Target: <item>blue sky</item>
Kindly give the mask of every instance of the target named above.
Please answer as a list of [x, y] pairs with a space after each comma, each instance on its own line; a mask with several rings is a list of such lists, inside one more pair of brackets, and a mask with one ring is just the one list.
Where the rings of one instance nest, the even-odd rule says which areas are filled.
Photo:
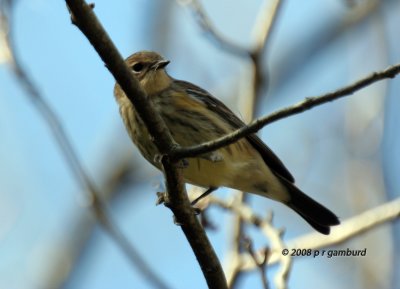
[[[161, 175], [142, 160], [126, 135], [112, 93], [114, 80], [82, 33], [72, 25], [64, 1], [18, 1], [14, 11], [14, 32], [17, 52], [25, 68], [60, 119], [88, 173], [102, 191], [112, 170], [128, 159], [133, 168], [128, 179], [128, 186], [120, 188], [109, 207], [118, 224], [160, 276], [175, 288], [205, 288], [204, 280], [193, 255], [179, 227], [173, 225], [170, 211], [162, 206], [154, 206], [157, 187], [162, 181]], [[82, 191], [67, 166], [46, 124], [37, 112], [7, 65], [2, 63], [0, 70], [0, 288], [18, 289], [33, 288], [52, 288], [69, 272], [69, 276], [63, 288], [151, 288], [109, 238], [97, 225], [92, 225], [92, 217], [86, 206]], [[336, 212], [344, 219], [398, 196], [400, 185], [396, 177], [400, 162], [399, 137], [396, 131], [400, 120], [395, 108], [399, 106], [399, 79], [377, 84], [351, 97], [278, 122], [263, 129], [260, 135], [292, 171], [300, 187]], [[387, 1], [377, 13], [356, 25], [351, 25], [352, 14], [343, 1], [285, 1], [267, 50], [264, 64], [271, 78], [267, 96], [259, 105], [258, 113], [262, 115], [289, 104], [339, 88], [375, 70], [379, 70], [400, 61], [400, 53], [396, 27], [400, 25], [396, 12], [400, 7], [396, 1]], [[95, 12], [123, 56], [144, 49], [157, 50], [171, 60], [168, 70], [173, 77], [190, 81], [202, 86], [240, 113], [237, 99], [246, 87], [247, 61], [226, 53], [210, 42], [195, 22], [189, 10], [173, 1], [96, 1]], [[303, 259], [295, 261], [289, 284], [294, 288], [309, 288], [311, 279], [316, 288], [363, 288], [368, 288], [365, 280], [372, 262], [378, 259], [381, 265], [372, 273], [375, 287], [390, 288], [392, 259], [399, 254], [393, 246], [395, 238], [388, 225], [340, 246], [358, 249], [368, 247], [368, 256], [364, 259]], [[209, 1], [204, 1], [205, 9], [219, 31], [235, 42], [247, 47], [252, 41], [250, 32], [261, 1]], [[272, 209], [276, 215], [274, 225], [287, 228], [286, 240], [310, 231], [309, 227], [293, 213], [279, 204], [252, 197], [250, 203], [261, 216]], [[223, 261], [227, 254], [230, 215], [213, 209], [211, 213], [220, 230], [208, 234]], [[243, 282], [243, 288], [261, 288], [257, 274], [251, 273]], [[257, 246], [263, 246], [267, 241], [250, 229]], [[222, 197], [231, 194], [224, 189], [215, 194]], [[384, 240], [387, 246], [377, 245], [378, 240]], [[269, 273], [270, 281], [274, 274], [273, 268]]]

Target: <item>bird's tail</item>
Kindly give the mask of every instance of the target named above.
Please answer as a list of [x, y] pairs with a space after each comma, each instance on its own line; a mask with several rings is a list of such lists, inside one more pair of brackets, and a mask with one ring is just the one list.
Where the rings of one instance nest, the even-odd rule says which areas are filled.
[[290, 200], [286, 204], [295, 211], [311, 225], [315, 229], [321, 233], [327, 235], [330, 233], [330, 227], [336, 225], [340, 224], [338, 217], [334, 213], [305, 194], [299, 189], [295, 185], [283, 178], [278, 176], [282, 182], [288, 190], [290, 196]]

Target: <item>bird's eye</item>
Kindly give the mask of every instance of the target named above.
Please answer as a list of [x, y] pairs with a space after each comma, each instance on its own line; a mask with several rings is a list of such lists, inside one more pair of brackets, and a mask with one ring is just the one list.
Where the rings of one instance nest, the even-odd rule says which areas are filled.
[[144, 65], [142, 63], [138, 62], [139, 63], [135, 63], [132, 67], [132, 70], [135, 72], [141, 72], [144, 67]]

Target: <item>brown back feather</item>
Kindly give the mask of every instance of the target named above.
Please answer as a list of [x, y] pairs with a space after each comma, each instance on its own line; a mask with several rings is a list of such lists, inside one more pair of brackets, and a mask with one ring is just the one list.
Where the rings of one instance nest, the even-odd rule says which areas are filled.
[[[237, 129], [245, 126], [245, 123], [241, 120], [226, 106], [220, 101], [214, 97], [207, 91], [191, 83], [185, 81], [175, 80], [176, 84], [181, 87], [185, 87], [187, 93], [203, 102], [208, 108], [220, 117], [228, 121], [232, 128], [233, 129]], [[294, 182], [294, 178], [282, 162], [262, 140], [255, 134], [248, 135], [246, 138], [250, 143], [260, 154], [268, 167], [275, 173], [286, 179], [288, 181], [292, 183]]]

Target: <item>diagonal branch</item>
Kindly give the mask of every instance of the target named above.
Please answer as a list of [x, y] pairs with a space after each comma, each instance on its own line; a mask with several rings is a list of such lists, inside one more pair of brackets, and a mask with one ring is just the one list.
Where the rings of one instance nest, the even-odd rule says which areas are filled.
[[28, 96], [49, 127], [69, 167], [75, 178], [86, 191], [91, 202], [91, 208], [96, 218], [106, 232], [114, 241], [126, 255], [133, 266], [139, 270], [146, 280], [156, 288], [165, 289], [170, 288], [158, 276], [144, 260], [135, 247], [130, 243], [117, 226], [109, 214], [98, 190], [84, 169], [71, 142], [63, 128], [59, 118], [43, 97], [36, 85], [23, 68], [16, 51], [15, 46], [13, 41], [12, 28], [9, 24], [12, 11], [12, 1], [2, 3], [1, 15], [1, 19], [3, 27], [7, 28], [7, 43], [10, 53], [10, 58], [13, 69], [16, 76], [21, 85], [25, 90]]
[[254, 39], [254, 43], [251, 48], [243, 47], [229, 40], [216, 29], [206, 13], [200, 1], [201, 0], [180, 0], [177, 2], [183, 5], [188, 5], [192, 12], [196, 21], [203, 31], [209, 38], [211, 41], [225, 51], [240, 57], [251, 57], [255, 54], [261, 54], [268, 40], [274, 22], [282, 1], [280, 0], [273, 0], [272, 6], [268, 0], [265, 0], [254, 25], [253, 33], [255, 34]]
[[155, 144], [162, 155], [161, 160], [163, 166], [163, 170], [167, 183], [167, 194], [165, 199], [165, 203], [173, 212], [192, 248], [197, 258], [209, 288], [218, 289], [223, 289], [227, 288], [225, 277], [219, 261], [203, 229], [197, 220], [190, 205], [183, 183], [182, 177], [177, 168], [176, 161], [171, 161], [168, 155], [176, 145], [172, 138], [170, 133], [162, 119], [147, 100], [145, 93], [141, 89], [138, 82], [134, 77], [109, 37], [93, 12], [92, 7], [81, 0], [65, 0], [70, 10], [73, 23], [77, 26], [88, 39], [93, 46], [136, 109], [136, 110], [154, 139]]
[[351, 95], [357, 91], [374, 83], [382, 80], [396, 77], [400, 72], [400, 64], [396, 64], [382, 71], [373, 73], [370, 75], [350, 85], [330, 93], [315, 97], [309, 97], [299, 103], [289, 107], [284, 108], [264, 117], [254, 120], [249, 124], [231, 133], [212, 141], [207, 142], [199, 145], [188, 147], [174, 149], [171, 156], [177, 159], [188, 157], [192, 157], [213, 151], [233, 143], [242, 138], [248, 135], [256, 132], [266, 125], [276, 121], [293, 115], [298, 114], [315, 107], [338, 99], [347, 96]]
[[[394, 200], [378, 206], [346, 220], [342, 222], [340, 226], [332, 228], [332, 233], [328, 236], [322, 235], [314, 232], [304, 235], [286, 242], [286, 248], [291, 249], [305, 248], [315, 250], [341, 244], [363, 233], [373, 229], [382, 224], [398, 220], [400, 217], [400, 198]], [[280, 247], [275, 248], [271, 248], [271, 253], [268, 262], [269, 266], [275, 264], [281, 261], [282, 255], [282, 251]], [[242, 255], [241, 262], [242, 270], [252, 270], [256, 268], [256, 265], [251, 256], [246, 255]], [[241, 214], [245, 214], [244, 208], [236, 208]], [[258, 254], [257, 258], [261, 259], [262, 255]]]
[[250, 57], [251, 53], [248, 49], [244, 48], [229, 40], [217, 31], [213, 25], [211, 21], [206, 14], [204, 9], [199, 0], [190, 0], [186, 1], [179, 1], [181, 4], [188, 5], [192, 11], [195, 19], [204, 32], [210, 39], [214, 43], [223, 49], [223, 50], [233, 54], [240, 57]]
[[[236, 202], [228, 201], [212, 196], [208, 199], [209, 205], [217, 205], [241, 216], [247, 222], [261, 228], [261, 231], [267, 239], [271, 241], [270, 253], [267, 261], [269, 266], [280, 264], [280, 270], [276, 277], [275, 281], [278, 288], [285, 288], [291, 262], [290, 255], [283, 255], [282, 250], [286, 248], [290, 251], [293, 249], [310, 249], [315, 250], [325, 248], [343, 243], [363, 233], [373, 229], [382, 224], [400, 219], [400, 198], [396, 199], [366, 211], [360, 214], [343, 221], [340, 226], [332, 228], [332, 233], [328, 236], [313, 232], [288, 241], [285, 246], [276, 230], [272, 227], [268, 221], [262, 219], [253, 212], [247, 205]], [[261, 261], [264, 257], [264, 252], [256, 252], [254, 257], [247, 254], [241, 254], [236, 261], [241, 265], [241, 270], [249, 271], [258, 268], [254, 259]], [[228, 283], [230, 282], [233, 274], [228, 267], [227, 274]]]
[[274, 0], [272, 4], [270, 0], [265, 0], [263, 4], [264, 7], [260, 8], [260, 13], [256, 20], [253, 30], [255, 42], [254, 44], [253, 53], [255, 51], [261, 54], [265, 47], [268, 42], [270, 36], [275, 23], [277, 19], [278, 13], [281, 7], [283, 0]]
[[154, 110], [148, 101], [144, 92], [140, 87], [139, 83], [136, 78], [132, 77], [131, 71], [126, 64], [122, 57], [96, 17], [92, 10], [94, 6], [86, 4], [85, 1], [66, 0], [68, 7], [70, 10], [72, 23], [77, 26], [88, 39], [98, 53], [108, 69], [120, 85], [129, 99], [136, 107], [141, 108], [136, 111], [144, 122], [149, 132], [154, 138], [154, 142], [161, 154], [165, 154], [175, 146], [174, 141], [168, 129], [162, 119]]
[[[272, 214], [270, 218], [263, 219], [256, 215], [250, 207], [233, 199], [233, 201], [226, 201], [213, 196], [208, 199], [209, 205], [215, 205], [228, 210], [238, 215], [246, 222], [257, 227], [269, 241], [271, 245], [271, 253], [276, 251], [280, 252], [287, 247], [284, 243], [282, 239], [283, 230], [279, 230], [271, 226]], [[283, 289], [287, 288], [287, 281], [290, 272], [292, 261], [289, 255], [285, 256], [281, 254], [275, 256], [275, 263], [281, 263], [275, 277], [275, 282], [276, 288]], [[227, 274], [228, 284], [234, 282], [236, 268], [228, 267]], [[243, 262], [243, 252], [237, 261], [242, 271], [244, 269]], [[248, 259], [245, 260], [253, 265], [251, 269], [254, 269], [256, 265], [253, 258], [252, 262]], [[260, 263], [266, 255], [260, 256], [258, 253], [256, 256]], [[272, 263], [269, 256], [268, 258], [268, 264]], [[245, 256], [251, 258], [247, 253]]]

